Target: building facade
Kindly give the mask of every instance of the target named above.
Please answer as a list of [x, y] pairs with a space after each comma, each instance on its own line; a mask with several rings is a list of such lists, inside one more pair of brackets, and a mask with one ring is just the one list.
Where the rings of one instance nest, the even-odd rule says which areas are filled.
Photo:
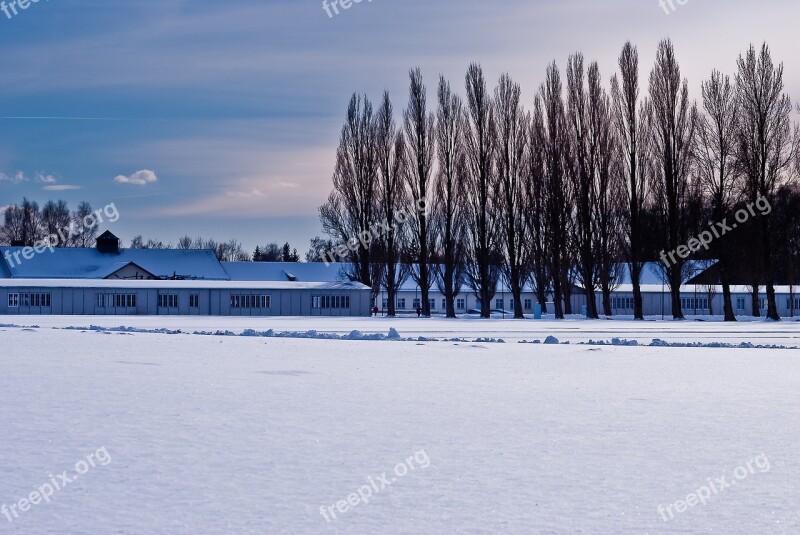
[[369, 316], [372, 308], [371, 289], [360, 283], [329, 277], [312, 279], [286, 271], [288, 266], [272, 266], [255, 276], [239, 276], [251, 271], [232, 263], [220, 263], [211, 250], [171, 250], [119, 249], [117, 238], [108, 232], [99, 238], [97, 247], [89, 249], [65, 248], [37, 251], [22, 247], [0, 247], [0, 315], [177, 315], [236, 316]]

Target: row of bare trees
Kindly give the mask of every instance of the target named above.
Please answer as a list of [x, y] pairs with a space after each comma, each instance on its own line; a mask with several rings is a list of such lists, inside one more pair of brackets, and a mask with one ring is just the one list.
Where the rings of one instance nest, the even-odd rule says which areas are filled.
[[32, 246], [49, 236], [62, 235], [66, 238], [58, 243], [60, 247], [85, 247], [93, 245], [98, 230], [96, 226], [90, 226], [84, 225], [85, 218], [90, 216], [93, 212], [91, 205], [87, 202], [81, 202], [75, 210], [71, 211], [66, 201], [61, 200], [53, 201], [48, 201], [40, 208], [38, 202], [24, 198], [21, 203], [7, 206], [4, 212], [3, 224], [0, 228], [0, 244], [26, 246]]
[[[398, 126], [389, 93], [384, 94], [376, 112], [367, 96], [352, 95], [337, 152], [333, 191], [319, 211], [324, 228], [334, 242], [350, 243], [351, 277], [388, 293], [388, 312], [392, 316], [397, 288], [410, 275], [420, 286], [423, 314], [430, 315], [428, 292], [435, 283], [445, 296], [447, 316], [455, 316], [454, 299], [467, 286], [480, 298], [482, 317], [488, 317], [497, 282], [502, 279], [513, 295], [514, 317], [523, 318], [522, 290], [529, 283], [543, 307], [551, 298], [558, 318], [570, 313], [571, 294], [576, 286], [586, 290], [588, 317], [611, 314], [611, 294], [620, 277], [620, 264], [627, 264], [632, 278], [635, 316], [643, 319], [641, 276], [645, 262], [655, 260], [659, 248], [672, 252], [712, 221], [729, 219], [741, 203], [773, 198], [790, 185], [800, 165], [800, 134], [792, 118], [792, 103], [784, 91], [783, 66], [773, 62], [768, 46], [751, 47], [738, 59], [738, 70], [732, 77], [715, 70], [701, 85], [701, 102], [692, 101], [671, 41], [660, 42], [646, 93], [641, 89], [637, 48], [626, 42], [607, 90], [598, 64], [577, 53], [568, 58], [565, 77], [553, 61], [529, 107], [525, 105], [520, 86], [506, 73], [490, 91], [480, 64], [470, 64], [465, 77], [465, 100], [455, 93], [444, 76], [439, 78], [435, 109], [428, 105], [426, 88], [419, 68], [410, 72], [409, 99]], [[775, 241], [777, 217], [760, 217], [753, 253], [759, 255], [759, 273], [752, 276], [753, 283], [766, 285], [769, 317], [778, 319], [774, 287], [777, 278]], [[726, 320], [734, 320], [730, 286], [738, 253], [728, 236], [711, 250], [719, 261]], [[421, 201], [428, 209], [370, 241], [353, 239], [380, 220], [390, 221], [396, 210]], [[674, 318], [683, 318], [679, 288], [686, 280], [687, 259], [665, 266]]]

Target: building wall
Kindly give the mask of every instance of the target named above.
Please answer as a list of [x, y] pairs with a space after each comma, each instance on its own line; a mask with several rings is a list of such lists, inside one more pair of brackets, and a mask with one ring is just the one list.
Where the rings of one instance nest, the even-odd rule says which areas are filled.
[[[171, 289], [44, 288], [43, 287], [14, 288], [0, 287], [0, 315], [164, 315], [245, 316], [369, 316], [371, 306], [369, 290], [315, 290], [303, 288], [275, 290], [193, 289], [189, 288]], [[349, 308], [312, 309], [312, 296], [349, 296]], [[270, 308], [250, 307], [231, 307], [231, 295], [250, 296], [252, 300], [266, 294], [270, 299]], [[159, 295], [168, 296], [177, 296], [177, 306], [159, 307]], [[190, 307], [190, 295], [197, 295], [198, 307]], [[17, 307], [10, 306], [9, 294], [17, 295]], [[98, 294], [109, 296], [103, 301], [108, 306], [99, 306]], [[34, 299], [29, 296], [26, 305], [25, 294], [30, 296], [39, 295], [38, 306], [34, 306]], [[118, 307], [116, 295], [125, 296], [123, 305]], [[135, 296], [135, 306], [128, 306], [128, 295]], [[49, 295], [49, 306], [44, 306], [44, 295]], [[173, 303], [167, 298], [165, 302], [168, 306]]]
[[[671, 304], [669, 291], [655, 293], [649, 292], [643, 293], [643, 308], [645, 316], [671, 316]], [[683, 309], [684, 315], [709, 315], [709, 309], [700, 307], [702, 299], [707, 299], [707, 294], [699, 289], [696, 294], [693, 288], [688, 287], [681, 295], [687, 305]], [[750, 316], [752, 312], [750, 294], [734, 293], [732, 297], [735, 315]], [[612, 309], [613, 315], [633, 315], [632, 307], [621, 306], [628, 300], [632, 301], [633, 296], [631, 292], [612, 292], [612, 297], [618, 306]], [[398, 301], [404, 301], [405, 306], [396, 308], [398, 313], [415, 313], [414, 300], [421, 297], [418, 291], [401, 290], [397, 296]], [[458, 295], [458, 299], [465, 299], [464, 309], [455, 309], [458, 315], [465, 314], [470, 310], [478, 310], [477, 296], [472, 292], [465, 292]], [[783, 317], [792, 316], [788, 294], [776, 294], [779, 315]], [[492, 310], [498, 310], [497, 299], [503, 299], [505, 311], [514, 313], [510, 293], [496, 294], [491, 303]], [[430, 298], [435, 300], [436, 305], [432, 310], [433, 314], [445, 314], [445, 308], [441, 305], [445, 295], [433, 288], [429, 293]], [[571, 299], [573, 314], [580, 314], [586, 302], [586, 296], [582, 294], [574, 294]], [[523, 306], [523, 312], [527, 315], [533, 315], [533, 307], [538, 301], [533, 292], [523, 292], [522, 297], [523, 305], [530, 300], [530, 308]], [[714, 314], [719, 316], [723, 315], [723, 296], [716, 293], [711, 302]], [[385, 312], [384, 301], [387, 297], [386, 292], [380, 292], [374, 304], [381, 312]], [[794, 317], [800, 317], [800, 297], [795, 296]], [[598, 310], [602, 316], [602, 296], [599, 292], [596, 296]], [[547, 304], [547, 313], [553, 313], [552, 303]], [[766, 316], [766, 305], [762, 309], [762, 316]], [[766, 301], [766, 296], [762, 293], [760, 299]]]

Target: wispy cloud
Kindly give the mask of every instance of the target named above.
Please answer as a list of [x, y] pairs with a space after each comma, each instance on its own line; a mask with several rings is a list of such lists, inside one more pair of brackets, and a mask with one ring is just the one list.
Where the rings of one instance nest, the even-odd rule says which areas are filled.
[[18, 171], [14, 174], [10, 175], [0, 172], [0, 182], [9, 182], [13, 184], [18, 184], [22, 182], [25, 182], [29, 180], [22, 171]]
[[118, 175], [114, 180], [114, 182], [122, 184], [129, 184], [143, 186], [157, 181], [158, 179], [157, 175], [152, 170], [140, 170], [128, 176], [124, 175]]
[[254, 189], [247, 191], [232, 190], [226, 191], [226, 195], [230, 197], [260, 197], [264, 194], [258, 189], [254, 188]]
[[42, 188], [45, 191], [61, 191], [78, 190], [83, 187], [76, 185], [59, 184], [61, 185], [49, 185]]
[[49, 184], [54, 184], [58, 182], [58, 178], [51, 174], [37, 173], [36, 177], [36, 181], [40, 183]]

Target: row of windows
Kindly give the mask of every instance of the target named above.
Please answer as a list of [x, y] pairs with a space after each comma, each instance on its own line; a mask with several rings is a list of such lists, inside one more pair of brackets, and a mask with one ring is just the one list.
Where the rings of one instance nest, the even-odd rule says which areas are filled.
[[633, 299], [632, 297], [612, 297], [612, 309], [619, 310], [633, 310], [634, 306]]
[[350, 309], [350, 296], [312, 296], [312, 309]]
[[130, 308], [136, 308], [137, 298], [136, 294], [97, 294], [97, 302], [96, 300], [97, 307], [103, 308], [108, 307], [117, 307], [121, 308], [125, 307]]
[[158, 294], [158, 308], [178, 308], [178, 294]]
[[[456, 298], [455, 303], [456, 310], [462, 311], [466, 309], [466, 298]], [[406, 309], [406, 298], [397, 298], [397, 302], [396, 307], [402, 310]], [[523, 303], [524, 309], [528, 311], [532, 310], [532, 299], [524, 299]], [[494, 306], [498, 309], [504, 309], [504, 299], [497, 299]], [[412, 302], [412, 310], [421, 306], [421, 299], [415, 298]], [[437, 310], [437, 304], [434, 298], [429, 300], [431, 310]], [[388, 298], [383, 298], [382, 303], [382, 307], [384, 310], [388, 308]], [[509, 300], [508, 310], [514, 310], [514, 299]], [[445, 299], [441, 299], [441, 309], [446, 310], [447, 304]], [[476, 302], [476, 306], [480, 308], [481, 302], [480, 298]]]
[[706, 311], [709, 309], [707, 297], [700, 297], [696, 298], [690, 297], [681, 298], [681, 305], [682, 309], [688, 311], [693, 310], [697, 310]]
[[[745, 310], [746, 302], [745, 297], [736, 297], [736, 308], [739, 310]], [[768, 302], [766, 298], [759, 298], [759, 308], [762, 310], [767, 310], [768, 306]], [[794, 300], [794, 310], [800, 310], [800, 297], [796, 297]], [[786, 309], [788, 310], [792, 309], [792, 300], [787, 297], [785, 303], [786, 301]]]
[[8, 304], [9, 308], [18, 308], [19, 306], [28, 307], [51, 307], [51, 293], [8, 293]]
[[231, 308], [242, 308], [255, 309], [259, 308], [264, 309], [269, 309], [271, 305], [271, 296], [267, 295], [232, 295], [230, 303]]

